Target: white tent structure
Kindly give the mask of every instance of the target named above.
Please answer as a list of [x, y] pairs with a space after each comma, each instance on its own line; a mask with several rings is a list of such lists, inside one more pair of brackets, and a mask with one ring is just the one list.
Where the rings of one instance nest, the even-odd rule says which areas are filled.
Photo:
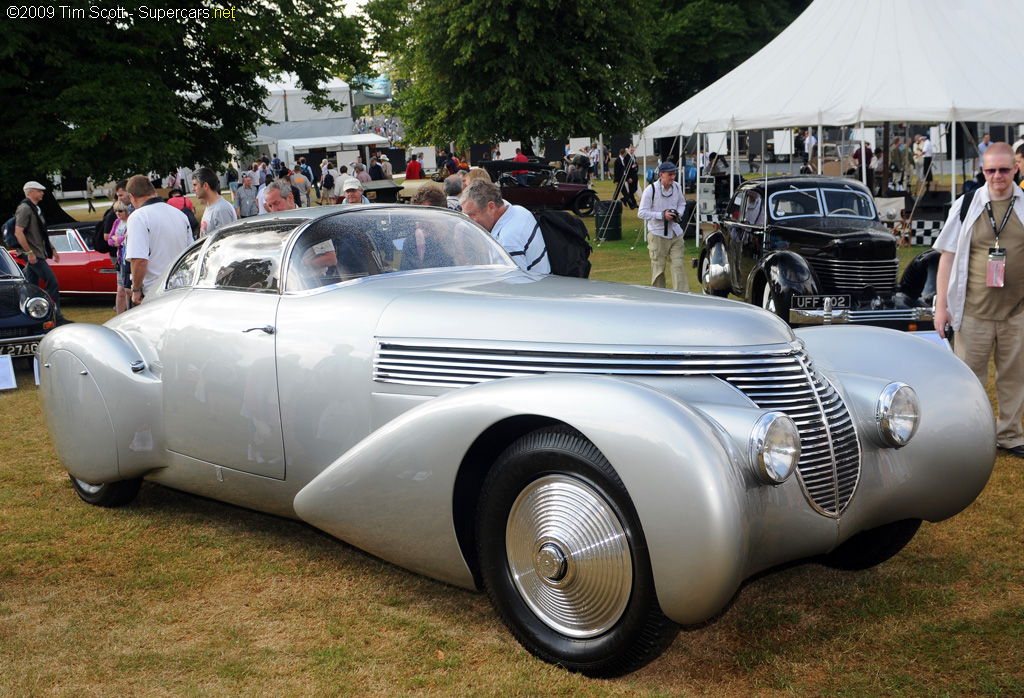
[[[644, 128], [644, 138], [675, 137], [689, 134], [817, 125], [821, 143], [821, 127], [874, 124], [886, 121], [930, 124], [975, 121], [994, 123], [1024, 123], [1024, 72], [1018, 70], [1011, 23], [1020, 15], [1021, 0], [816, 0], [772, 42], [724, 77]], [[976, 56], [988, 47], [1005, 51], [1005, 56], [983, 66]]]

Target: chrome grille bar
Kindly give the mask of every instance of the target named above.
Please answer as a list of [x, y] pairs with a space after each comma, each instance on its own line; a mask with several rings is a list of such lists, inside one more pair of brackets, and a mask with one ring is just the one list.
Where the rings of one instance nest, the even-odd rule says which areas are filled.
[[873, 286], [879, 293], [890, 294], [896, 291], [899, 263], [897, 258], [890, 260], [837, 260], [825, 257], [809, 257], [808, 262], [824, 285], [834, 288], [837, 292], [855, 294], [867, 286]]
[[729, 383], [760, 408], [783, 411], [793, 419], [800, 431], [802, 452], [798, 468], [800, 482], [811, 504], [823, 515], [838, 517], [852, 499], [860, 476], [860, 450], [852, 419], [838, 391], [816, 370], [806, 352], [790, 349], [744, 353], [733, 352], [690, 352], [556, 351], [523, 346], [507, 347], [427, 344], [419, 340], [379, 341], [373, 363], [375, 382], [456, 388], [496, 379], [553, 373], [641, 376], [712, 376]]

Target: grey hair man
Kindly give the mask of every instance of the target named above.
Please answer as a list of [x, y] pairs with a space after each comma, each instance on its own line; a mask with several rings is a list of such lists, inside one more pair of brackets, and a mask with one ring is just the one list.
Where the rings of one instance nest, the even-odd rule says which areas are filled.
[[265, 206], [269, 212], [280, 212], [297, 208], [294, 199], [293, 188], [287, 178], [279, 178], [267, 184], [264, 192]]
[[463, 213], [486, 229], [509, 254], [519, 267], [527, 271], [549, 274], [551, 270], [544, 239], [536, 220], [530, 211], [520, 206], [509, 204], [503, 200], [498, 186], [492, 183], [479, 180], [470, 182], [460, 197]]
[[462, 207], [459, 201], [459, 197], [462, 193], [463, 189], [463, 177], [457, 173], [446, 178], [444, 182], [444, 189], [447, 199], [447, 207], [452, 210], [458, 211], [462, 211]]

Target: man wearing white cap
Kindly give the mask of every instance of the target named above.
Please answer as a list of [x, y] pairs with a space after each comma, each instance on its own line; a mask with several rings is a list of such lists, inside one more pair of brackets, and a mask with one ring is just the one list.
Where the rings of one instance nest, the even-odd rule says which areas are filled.
[[26, 261], [25, 276], [26, 280], [37, 285], [42, 281], [47, 293], [55, 305], [58, 325], [67, 322], [60, 311], [59, 285], [55, 275], [46, 260], [49, 256], [59, 263], [61, 255], [49, 244], [45, 219], [39, 205], [44, 195], [45, 187], [35, 180], [24, 183], [23, 190], [26, 197], [17, 208], [15, 218], [15, 235], [18, 241], [20, 256]]
[[345, 205], [364, 203], [370, 203], [369, 199], [363, 195], [362, 183], [357, 179], [353, 177], [346, 178], [342, 185], [344, 199], [340, 204]]

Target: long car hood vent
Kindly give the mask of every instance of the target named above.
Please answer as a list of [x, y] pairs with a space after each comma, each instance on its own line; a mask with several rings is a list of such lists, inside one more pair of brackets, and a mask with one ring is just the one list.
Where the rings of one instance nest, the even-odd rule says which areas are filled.
[[383, 383], [459, 388], [495, 379], [555, 373], [570, 373], [633, 376], [713, 376], [731, 384], [761, 408], [783, 411], [795, 420], [801, 435], [802, 454], [798, 468], [800, 481], [810, 502], [820, 513], [837, 518], [851, 501], [859, 480], [861, 453], [852, 420], [839, 392], [814, 366], [809, 356], [802, 350], [790, 348], [743, 352], [703, 352], [555, 351], [526, 347], [442, 346], [414, 340], [378, 341], [374, 363], [374, 380]]

